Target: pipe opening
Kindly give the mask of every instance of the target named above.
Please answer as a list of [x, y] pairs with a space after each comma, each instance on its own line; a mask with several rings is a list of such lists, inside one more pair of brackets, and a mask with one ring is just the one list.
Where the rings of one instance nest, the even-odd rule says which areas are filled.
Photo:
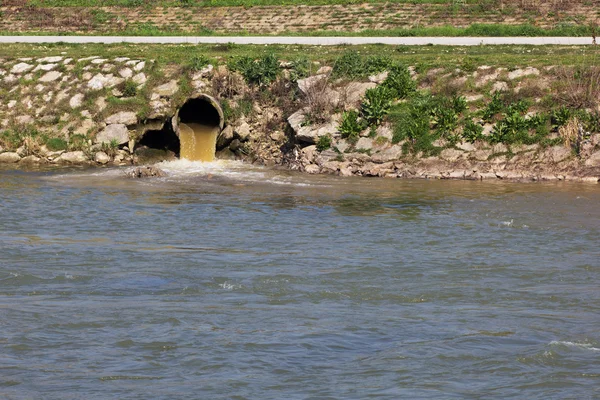
[[140, 163], [148, 163], [169, 160], [179, 156], [180, 150], [180, 141], [172, 125], [170, 119], [161, 126], [156, 126], [157, 129], [152, 129], [146, 130], [142, 137], [136, 145], [135, 153]]
[[213, 161], [215, 157], [217, 137], [221, 130], [223, 125], [223, 117], [222, 112], [216, 101], [208, 96], [204, 95], [197, 98], [189, 99], [178, 112], [178, 120], [180, 147], [180, 157], [193, 161]]

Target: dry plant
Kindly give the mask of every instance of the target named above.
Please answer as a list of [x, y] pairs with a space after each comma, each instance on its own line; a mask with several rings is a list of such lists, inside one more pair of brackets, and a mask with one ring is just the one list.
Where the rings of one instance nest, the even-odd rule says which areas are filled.
[[221, 72], [217, 71], [212, 78], [212, 92], [215, 97], [219, 98], [232, 99], [245, 93], [246, 86], [243, 78], [240, 74], [233, 72]]
[[562, 67], [557, 69], [558, 87], [556, 93], [556, 98], [568, 107], [575, 108], [592, 108], [596, 106], [600, 98], [600, 67], [596, 66], [574, 68], [570, 67]]
[[303, 92], [302, 102], [306, 112], [307, 122], [311, 124], [321, 124], [329, 121], [331, 115], [338, 105], [339, 101], [339, 95], [329, 87], [329, 75], [327, 77], [315, 80], [308, 85]]
[[568, 121], [566, 125], [559, 127], [559, 134], [562, 139], [565, 146], [574, 150], [575, 150], [578, 155], [580, 147], [583, 137], [583, 129], [579, 120], [577, 117], [573, 117]]
[[24, 154], [28, 156], [31, 155], [38, 155], [40, 152], [40, 148], [41, 148], [38, 137], [26, 136], [23, 140], [22, 145], [24, 150]]

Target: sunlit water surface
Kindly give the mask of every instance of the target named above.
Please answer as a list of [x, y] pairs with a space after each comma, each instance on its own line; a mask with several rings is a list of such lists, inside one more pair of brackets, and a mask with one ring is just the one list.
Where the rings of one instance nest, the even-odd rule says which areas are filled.
[[593, 185], [559, 184], [526, 184], [315, 177], [236, 164], [177, 162], [160, 165], [170, 176], [145, 180], [124, 179], [124, 169], [31, 171], [0, 170], [0, 399], [438, 399], [443, 398], [588, 399], [600, 397], [600, 187]]

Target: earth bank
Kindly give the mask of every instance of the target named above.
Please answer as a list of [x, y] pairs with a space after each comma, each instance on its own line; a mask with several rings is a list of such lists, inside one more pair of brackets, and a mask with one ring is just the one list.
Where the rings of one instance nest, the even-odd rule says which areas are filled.
[[[383, 113], [373, 124], [364, 112], [378, 100], [370, 95], [389, 84], [390, 66], [383, 63], [368, 76], [340, 71], [339, 64], [331, 65], [272, 59], [246, 60], [214, 66], [201, 59], [191, 69], [175, 65], [158, 66], [155, 60], [91, 57], [73, 59], [60, 54], [39, 58], [0, 59], [0, 162], [33, 165], [47, 163], [65, 164], [118, 165], [144, 164], [177, 157], [176, 121], [172, 119], [187, 100], [205, 94], [213, 96], [222, 105], [226, 122], [218, 141], [217, 156], [314, 173], [409, 178], [539, 180], [571, 180], [597, 182], [600, 175], [600, 134], [591, 121], [598, 115], [597, 92], [589, 93], [579, 108], [592, 118], [587, 122], [572, 112], [559, 123], [546, 121], [547, 131], [537, 139], [528, 136], [503, 141], [502, 130], [512, 116], [525, 126], [545, 110], [556, 94], [565, 93], [580, 97], [578, 85], [561, 86], [569, 75], [566, 69], [522, 67], [511, 70], [482, 65], [450, 70], [440, 68], [423, 70], [413, 67], [404, 69], [410, 76], [407, 86], [414, 85], [414, 91], [381, 106]], [[431, 141], [424, 146], [420, 137], [403, 132], [402, 123], [412, 119], [404, 108], [413, 106], [415, 93], [432, 98], [451, 98], [464, 103], [464, 110], [449, 116], [443, 110], [449, 106], [439, 103], [427, 125]], [[502, 100], [504, 105], [485, 118], [480, 115]], [[346, 124], [356, 115], [354, 131], [349, 134]], [[521, 104], [519, 113], [509, 109], [516, 104]], [[451, 121], [441, 128], [440, 117]], [[574, 104], [565, 98], [565, 110]], [[465, 131], [474, 127], [475, 134], [468, 136]], [[259, 70], [269, 63], [271, 69]]]

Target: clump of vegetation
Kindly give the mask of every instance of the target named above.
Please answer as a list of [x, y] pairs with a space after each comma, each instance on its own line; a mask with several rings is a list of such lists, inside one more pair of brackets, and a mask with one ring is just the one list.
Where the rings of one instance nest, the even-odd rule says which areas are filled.
[[137, 95], [138, 91], [137, 84], [134, 82], [130, 80], [126, 80], [124, 83], [122, 92], [124, 97], [134, 97]]
[[194, 71], [199, 71], [206, 67], [206, 66], [210, 64], [210, 59], [204, 55], [194, 55], [190, 60], [189, 64], [190, 68]]
[[343, 112], [341, 122], [338, 129], [343, 139], [347, 139], [351, 142], [357, 142], [360, 133], [365, 127], [363, 121], [359, 121], [359, 113], [354, 110]]
[[399, 99], [403, 99], [416, 90], [416, 82], [413, 80], [407, 67], [399, 64], [395, 64], [390, 69], [387, 77], [382, 84], [382, 86], [386, 87], [393, 91], [393, 97]]
[[46, 143], [46, 147], [51, 151], [56, 151], [67, 150], [68, 146], [68, 144], [64, 139], [58, 138], [50, 138]]
[[391, 58], [384, 56], [370, 56], [366, 58], [362, 56], [356, 51], [352, 50], [348, 50], [341, 55], [335, 62], [332, 72], [332, 76], [335, 78], [339, 78], [356, 79], [366, 77], [370, 75], [377, 74], [389, 69], [394, 64]]
[[245, 56], [232, 60], [228, 65], [230, 69], [239, 72], [244, 78], [248, 84], [252, 85], [263, 86], [267, 85], [276, 79], [281, 69], [278, 58], [273, 54], [269, 54], [263, 56], [256, 60], [249, 56]]
[[370, 125], [374, 125], [376, 126], [380, 124], [388, 113], [391, 107], [394, 96], [394, 92], [390, 89], [384, 86], [379, 86], [377, 87], [366, 91], [361, 107], [361, 112], [363, 117]]
[[316, 147], [318, 151], [323, 151], [329, 149], [331, 146], [332, 140], [331, 136], [329, 134], [321, 136], [320, 136], [316, 144]]

